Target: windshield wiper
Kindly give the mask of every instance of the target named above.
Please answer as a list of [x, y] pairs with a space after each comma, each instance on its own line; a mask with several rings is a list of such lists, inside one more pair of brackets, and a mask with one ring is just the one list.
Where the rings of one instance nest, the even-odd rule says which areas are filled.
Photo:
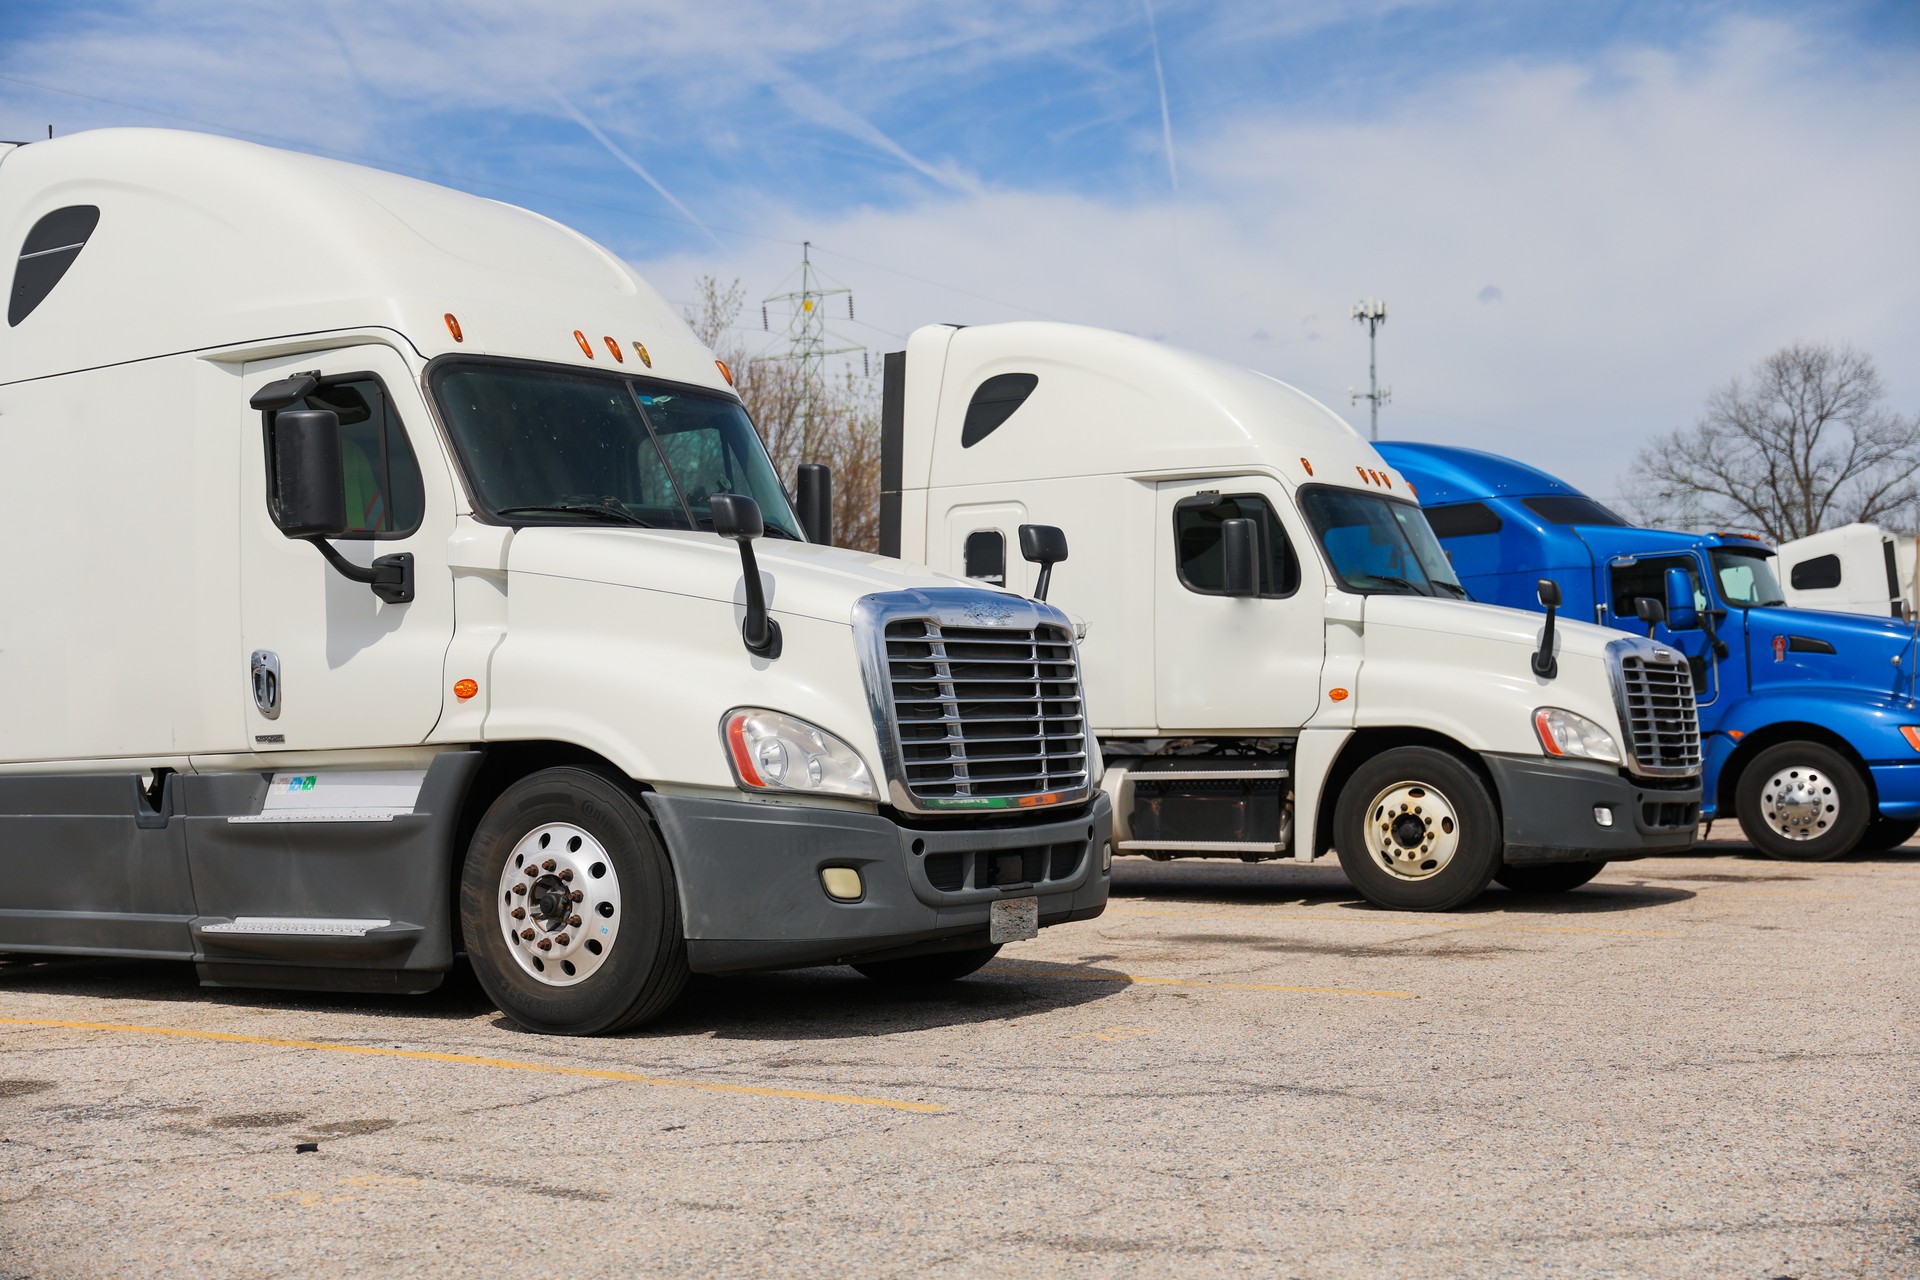
[[1454, 593], [1456, 599], [1471, 599], [1470, 593], [1461, 585], [1438, 580], [1433, 580], [1430, 585]]
[[554, 504], [550, 505], [522, 505], [498, 509], [498, 514], [505, 515], [520, 514], [559, 513], [587, 515], [612, 519], [619, 522], [645, 528], [655, 527], [651, 522], [616, 507], [587, 504]]

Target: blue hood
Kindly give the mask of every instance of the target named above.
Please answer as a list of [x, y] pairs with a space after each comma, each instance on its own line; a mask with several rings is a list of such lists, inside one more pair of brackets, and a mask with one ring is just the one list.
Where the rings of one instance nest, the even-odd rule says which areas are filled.
[[[1751, 681], [1756, 693], [1763, 688], [1786, 686], [1808, 691], [1819, 688], [1856, 690], [1873, 694], [1906, 696], [1911, 686], [1914, 633], [1911, 625], [1891, 618], [1780, 607], [1745, 609]], [[1776, 638], [1786, 642], [1776, 648]]]

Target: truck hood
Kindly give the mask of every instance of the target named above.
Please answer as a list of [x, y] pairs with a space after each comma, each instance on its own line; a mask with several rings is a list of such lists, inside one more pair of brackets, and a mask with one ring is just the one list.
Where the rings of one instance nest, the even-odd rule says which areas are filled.
[[1765, 607], [1744, 610], [1753, 687], [1846, 688], [1880, 695], [1907, 694], [1911, 686], [1914, 636], [1913, 626], [1897, 619], [1784, 607]]
[[[1542, 613], [1466, 601], [1407, 595], [1373, 595], [1365, 598], [1363, 621], [1368, 628], [1393, 627], [1536, 649], [1544, 619]], [[1556, 652], [1564, 656], [1604, 658], [1608, 644], [1621, 638], [1619, 631], [1561, 616], [1556, 618]]]
[[[736, 545], [711, 533], [594, 526], [581, 528], [541, 526], [522, 528], [513, 535], [506, 564], [510, 573], [544, 575], [733, 603], [745, 599], [741, 558]], [[962, 586], [985, 593], [998, 590], [978, 581], [949, 577], [926, 567], [841, 548], [764, 538], [753, 543], [770, 611], [849, 625], [856, 601], [873, 593], [921, 588]]]

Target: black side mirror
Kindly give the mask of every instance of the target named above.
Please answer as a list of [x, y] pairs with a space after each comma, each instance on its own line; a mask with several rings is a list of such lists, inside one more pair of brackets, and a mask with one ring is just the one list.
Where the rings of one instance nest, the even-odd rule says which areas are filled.
[[1223, 594], [1233, 597], [1253, 597], [1259, 595], [1259, 528], [1254, 520], [1246, 518], [1233, 518], [1221, 522]]
[[1647, 625], [1649, 638], [1652, 636], [1657, 625], [1667, 620], [1667, 610], [1664, 601], [1652, 597], [1640, 596], [1635, 598], [1635, 611], [1638, 618]]
[[810, 541], [824, 545], [831, 545], [833, 540], [832, 517], [832, 471], [823, 464], [803, 463], [797, 468], [796, 485], [797, 514]]
[[406, 604], [414, 598], [413, 557], [409, 551], [382, 555], [365, 568], [350, 562], [325, 540], [347, 533], [342, 453], [338, 416], [333, 410], [285, 409], [277, 412], [272, 421], [272, 459], [273, 509], [277, 525], [287, 537], [310, 541], [334, 570], [351, 581], [369, 585], [377, 597], [388, 604]]
[[1535, 675], [1544, 679], [1554, 679], [1557, 674], [1557, 659], [1553, 652], [1555, 633], [1555, 612], [1562, 602], [1562, 595], [1556, 581], [1543, 578], [1537, 581], [1537, 598], [1546, 612], [1546, 618], [1541, 635], [1540, 648], [1531, 656], [1531, 668]]
[[279, 412], [273, 419], [273, 474], [276, 523], [289, 538], [338, 537], [346, 531], [342, 451], [337, 414], [331, 410], [291, 409]]
[[1044, 601], [1047, 597], [1053, 565], [1068, 558], [1068, 547], [1065, 533], [1055, 525], [1023, 524], [1018, 528], [1022, 558], [1042, 566], [1035, 590], [1035, 598]]
[[742, 625], [742, 639], [747, 649], [758, 656], [771, 659], [779, 656], [781, 644], [779, 624], [769, 616], [752, 543], [764, 533], [764, 521], [756, 500], [743, 495], [722, 493], [711, 495], [710, 508], [715, 532], [720, 536], [737, 542], [742, 562], [746, 601], [746, 616]]

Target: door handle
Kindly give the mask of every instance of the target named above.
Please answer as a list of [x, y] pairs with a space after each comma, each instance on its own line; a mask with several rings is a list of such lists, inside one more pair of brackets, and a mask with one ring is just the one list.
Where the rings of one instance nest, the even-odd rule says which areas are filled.
[[279, 658], [275, 652], [264, 650], [257, 650], [252, 653], [250, 661], [250, 672], [253, 695], [257, 708], [264, 717], [270, 720], [278, 718], [281, 702], [281, 675]]

